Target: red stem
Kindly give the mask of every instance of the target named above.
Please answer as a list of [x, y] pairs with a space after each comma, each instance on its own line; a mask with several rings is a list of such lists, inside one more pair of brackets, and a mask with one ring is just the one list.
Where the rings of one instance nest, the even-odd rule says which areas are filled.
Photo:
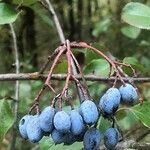
[[[86, 90], [86, 96], [85, 96], [85, 99], [89, 99], [90, 98], [90, 95], [88, 90], [88, 88], [86, 83], [86, 81], [82, 72], [81, 68], [73, 53], [72, 53], [72, 51], [71, 51], [71, 55], [73, 60], [73, 59], [81, 75], [82, 80], [85, 87], [85, 90], [84, 91]], [[82, 86], [82, 85], [81, 85]], [[83, 87], [82, 87], [83, 88]], [[84, 92], [85, 93], [85, 92]]]
[[68, 71], [65, 83], [64, 87], [61, 93], [61, 94], [58, 99], [58, 104], [61, 111], [62, 108], [62, 98], [68, 88], [69, 84], [69, 82], [71, 75], [71, 55], [70, 50], [71, 52], [70, 48], [70, 44], [69, 40], [66, 40], [67, 54], [66, 52], [68, 64]]
[[87, 48], [92, 50], [97, 53], [105, 59], [111, 64], [114, 69], [117, 69], [115, 63], [107, 56], [102, 52], [99, 50], [91, 46], [84, 42], [78, 42], [80, 43], [72, 42], [71, 45], [71, 47], [78, 48]]
[[47, 78], [45, 82], [45, 85], [50, 85], [50, 81], [52, 74], [53, 70], [55, 67], [60, 57], [66, 49], [66, 48], [67, 47], [63, 46], [64, 47], [60, 46], [60, 50], [56, 57], [55, 57], [54, 61], [50, 70]]
[[32, 111], [32, 110], [36, 108], [36, 113], [39, 113], [40, 112], [39, 108], [39, 104], [40, 98], [43, 92], [46, 88], [46, 86], [44, 85], [41, 90], [40, 90], [38, 94], [34, 100], [34, 102], [32, 106], [29, 111], [29, 115]]
[[77, 85], [81, 90], [84, 96], [84, 99], [81, 100], [82, 103], [84, 100], [89, 100], [90, 99], [91, 101], [91, 98], [89, 94], [87, 94], [87, 90], [85, 90], [85, 89], [82, 85], [78, 79], [73, 76], [72, 77], [74, 81], [75, 81]]
[[71, 75], [71, 55], [70, 48], [70, 44], [69, 40], [66, 40], [67, 51], [66, 55], [67, 53], [68, 67], [68, 71], [66, 79], [65, 85], [63, 89], [60, 97], [62, 97], [67, 89], [68, 89], [69, 82]]
[[127, 67], [129, 67], [132, 71], [135, 78], [137, 76], [135, 71], [130, 64], [127, 64], [116, 61], [114, 61], [115, 64], [120, 65]]
[[118, 78], [119, 77], [123, 84], [124, 84], [124, 82], [120, 74], [119, 75], [119, 71], [115, 63], [107, 56], [102, 52], [99, 50], [91, 46], [84, 42], [78, 42], [80, 43], [72, 42], [71, 45], [71, 47], [76, 48], [87, 48], [92, 50], [96, 53], [97, 53], [101, 56], [107, 61], [109, 62], [114, 69], [117, 74]]

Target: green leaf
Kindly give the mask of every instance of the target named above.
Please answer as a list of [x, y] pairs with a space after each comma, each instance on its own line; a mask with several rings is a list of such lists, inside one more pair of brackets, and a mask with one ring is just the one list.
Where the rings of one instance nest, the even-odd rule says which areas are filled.
[[128, 130], [138, 122], [138, 120], [135, 116], [134, 114], [129, 111], [129, 108], [126, 108], [122, 109], [122, 108], [116, 112], [116, 117], [120, 127], [122, 128], [120, 129]]
[[138, 69], [141, 71], [145, 71], [145, 69], [143, 65], [134, 57], [126, 57], [123, 59], [123, 63], [129, 64], [132, 65], [133, 68]]
[[134, 106], [135, 107], [130, 108], [130, 111], [139, 119], [140, 119], [141, 122], [146, 126], [150, 128], [150, 102], [144, 102], [144, 104], [142, 105], [139, 104]]
[[122, 13], [122, 20], [129, 24], [142, 29], [150, 29], [150, 7], [147, 6], [143, 4], [136, 2], [131, 2], [129, 3], [123, 8]]
[[88, 66], [85, 66], [84, 71], [84, 73], [89, 74], [90, 73], [94, 73], [95, 75], [106, 76], [109, 74], [110, 68], [109, 64], [106, 60], [102, 59], [94, 59], [96, 60], [92, 60], [89, 64], [86, 65]]
[[[86, 64], [92, 61], [92, 60], [101, 58], [101, 56], [94, 52], [89, 49], [82, 49], [82, 50], [85, 54], [85, 62]], [[107, 49], [105, 45], [101, 44], [100, 46], [100, 43], [95, 42], [91, 44], [91, 46], [96, 48], [102, 52], [105, 52], [106, 54]]]
[[118, 111], [116, 113], [117, 120], [121, 120], [126, 117], [127, 117], [128, 114], [127, 114], [126, 110], [122, 109], [124, 110]]
[[111, 122], [106, 119], [103, 119], [105, 118], [101, 116], [98, 122], [98, 128], [103, 135], [105, 131], [110, 127], [111, 127], [112, 123], [111, 125]]
[[138, 60], [134, 57], [126, 57], [123, 59], [123, 63], [132, 64], [130, 65], [135, 65], [135, 66], [139, 64]]
[[7, 100], [0, 100], [0, 143], [1, 143], [4, 137], [8, 130], [12, 127], [14, 120], [13, 114], [9, 103]]
[[148, 41], [144, 40], [142, 40], [139, 45], [142, 46], [144, 46], [149, 47], [150, 45], [150, 43]]
[[44, 137], [40, 140], [39, 144], [39, 148], [42, 150], [46, 150], [50, 148], [54, 143], [54, 141], [53, 143], [51, 139], [50, 141], [50, 137]]
[[28, 6], [33, 4], [37, 2], [37, 0], [13, 0], [13, 3], [16, 4], [20, 4]]
[[0, 23], [1, 25], [6, 24], [13, 23], [17, 18], [19, 14], [12, 6], [11, 8], [11, 5], [4, 3], [0, 3]]
[[139, 35], [141, 31], [141, 29], [131, 26], [124, 26], [126, 27], [122, 27], [121, 30], [122, 34], [129, 38], [134, 39], [136, 39]]
[[95, 59], [99, 59], [99, 56], [95, 53], [94, 52], [87, 49], [85, 53], [86, 64], [87, 63], [88, 63]]

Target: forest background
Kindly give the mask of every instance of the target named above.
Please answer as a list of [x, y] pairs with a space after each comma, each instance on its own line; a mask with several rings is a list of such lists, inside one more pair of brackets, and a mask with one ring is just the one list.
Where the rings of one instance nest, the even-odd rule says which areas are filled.
[[[60, 0], [51, 0], [52, 3], [60, 22], [65, 37], [71, 41], [84, 41], [101, 50], [111, 58], [113, 59], [120, 60], [125, 63], [131, 64], [136, 71], [137, 77], [141, 77], [145, 78], [150, 76], [150, 32], [146, 29], [150, 29], [150, 0], [126, 0], [122, 1], [118, 0], [68, 0], [64, 1]], [[52, 15], [39, 1], [33, 0], [28, 0], [24, 1], [20, 0], [0, 0], [0, 74], [16, 73], [16, 69], [15, 65], [14, 38], [11, 31], [15, 31], [19, 56], [19, 72], [24, 73], [29, 73], [38, 72], [43, 65], [47, 61], [47, 57], [61, 44]], [[33, 101], [44, 82], [40, 79], [34, 80], [19, 81], [19, 105], [17, 101], [17, 112], [13, 110], [16, 106], [15, 98], [15, 87], [16, 81], [7, 81], [0, 76], [2, 81], [0, 83], [0, 150], [11, 149], [25, 150], [28, 149], [34, 150], [39, 149], [47, 149], [51, 150], [60, 149], [80, 149], [83, 147], [82, 143], [76, 143], [72, 146], [54, 145], [50, 138], [45, 137], [37, 144], [33, 144], [20, 138], [18, 131], [18, 122], [21, 117], [27, 113]], [[134, 139], [134, 141], [147, 143], [150, 139], [150, 110], [148, 109], [150, 106], [150, 81], [144, 80], [140, 82], [138, 80], [136, 84], [145, 102], [141, 108], [138, 108], [138, 113], [132, 112], [140, 106], [131, 107], [131, 112], [124, 109], [117, 112], [116, 116], [120, 127], [129, 139]], [[76, 49], [74, 52], [77, 59], [82, 68], [84, 74], [87, 75], [93, 74], [100, 77], [107, 77], [109, 72], [109, 66], [106, 61], [86, 49]], [[109, 81], [87, 81], [88, 86], [91, 96], [97, 101], [104, 92], [111, 84]], [[140, 3], [143, 7], [138, 8], [139, 12], [135, 16], [143, 12], [145, 18], [135, 18], [135, 22], [128, 19], [128, 15], [124, 17], [123, 8], [130, 2]], [[67, 65], [66, 59], [61, 59], [55, 69], [55, 73], [63, 74], [66, 73]], [[41, 108], [45, 107], [53, 97], [52, 93], [46, 92], [41, 101]], [[64, 82], [58, 79], [53, 82], [53, 86], [59, 91]], [[75, 86], [71, 86], [70, 92], [77, 106], [79, 104], [75, 101], [78, 99], [77, 95], [74, 91]], [[100, 127], [100, 131], [104, 131], [109, 124], [107, 121], [103, 121]], [[130, 70], [124, 70], [128, 75], [132, 76]], [[144, 22], [141, 26], [137, 23]], [[65, 110], [69, 109], [66, 105]], [[45, 72], [46, 72], [50, 69], [48, 68]]]

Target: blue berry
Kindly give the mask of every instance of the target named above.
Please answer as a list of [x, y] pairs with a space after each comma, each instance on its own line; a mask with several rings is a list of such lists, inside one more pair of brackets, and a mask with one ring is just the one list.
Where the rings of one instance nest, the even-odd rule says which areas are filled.
[[115, 148], [114, 147], [117, 145], [119, 138], [119, 133], [117, 129], [115, 128], [109, 128], [105, 131], [104, 136], [104, 143], [107, 149], [111, 150]]
[[119, 106], [121, 97], [119, 90], [116, 88], [111, 88], [107, 90], [105, 94], [101, 97], [99, 103], [99, 107], [102, 112], [104, 115], [104, 116], [108, 117], [109, 115], [109, 117], [115, 113]]
[[29, 120], [32, 118], [32, 115], [26, 115], [20, 120], [19, 125], [19, 131], [21, 135], [24, 139], [28, 139], [26, 128]]
[[75, 135], [79, 135], [84, 129], [84, 125], [83, 120], [81, 116], [78, 111], [74, 110], [72, 110], [70, 114], [71, 124], [71, 132]]
[[73, 144], [76, 140], [76, 137], [70, 132], [69, 132], [65, 134], [64, 139], [64, 145], [69, 145]]
[[26, 129], [28, 137], [28, 139], [32, 142], [38, 142], [42, 139], [43, 135], [43, 132], [41, 128], [40, 127], [39, 121], [39, 117], [40, 116], [36, 115], [34, 116], [28, 121]]
[[55, 109], [53, 107], [49, 106], [47, 107], [43, 110], [39, 116], [39, 121], [41, 129], [46, 132], [51, 132], [53, 129], [54, 128], [53, 121], [55, 113]]
[[83, 145], [84, 143], [84, 150], [97, 150], [99, 148], [100, 144], [101, 136], [99, 130], [95, 128], [89, 128], [91, 129], [87, 130], [84, 136]]
[[76, 137], [76, 141], [78, 142], [82, 142], [86, 131], [87, 131], [87, 130], [86, 126], [83, 131], [78, 135]]
[[133, 104], [133, 103], [137, 102], [139, 97], [138, 98], [138, 94], [135, 88], [130, 84], [126, 83], [126, 84], [121, 86], [119, 89], [119, 90], [121, 94], [121, 98], [122, 102], [129, 104]]
[[60, 144], [64, 142], [64, 133], [59, 132], [58, 130], [54, 129], [51, 134], [51, 136], [55, 144]]
[[67, 113], [63, 111], [60, 111], [56, 113], [54, 117], [54, 125], [55, 127], [59, 132], [66, 133], [70, 131], [71, 123], [70, 117]]
[[99, 114], [98, 111], [97, 107], [94, 102], [93, 102], [90, 100], [86, 100], [81, 104], [80, 109], [79, 111], [81, 115], [83, 118], [84, 122], [90, 125], [91, 125], [97, 122]]

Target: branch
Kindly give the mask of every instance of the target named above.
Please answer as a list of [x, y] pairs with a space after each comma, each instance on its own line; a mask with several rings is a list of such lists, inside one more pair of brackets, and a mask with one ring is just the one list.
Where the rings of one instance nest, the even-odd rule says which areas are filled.
[[[16, 139], [17, 122], [18, 110], [19, 103], [18, 105], [19, 99], [19, 82], [17, 79], [16, 83], [15, 92], [15, 100], [17, 101], [14, 101], [14, 121], [12, 133], [12, 139], [11, 143], [10, 150], [14, 150], [15, 149]], [[13, 40], [13, 44], [15, 55], [15, 61], [16, 71], [16, 75], [18, 75], [20, 71], [20, 68], [19, 57], [17, 43], [16, 34], [14, 30], [14, 28], [12, 24], [10, 24], [10, 27], [12, 35]]]
[[[7, 81], [24, 80], [45, 80], [47, 78], [47, 74], [40, 74], [37, 72], [33, 72], [35, 73], [21, 73], [17, 74], [13, 73], [7, 74], [0, 74], [0, 81]], [[105, 77], [100, 77], [93, 75], [86, 75], [84, 76], [87, 82], [88, 81], [100, 81], [107, 82], [114, 81], [115, 79], [115, 77], [109, 77], [111, 78]], [[145, 77], [133, 78], [129, 77], [125, 78], [123, 77], [122, 79], [127, 82], [128, 81], [138, 82], [139, 83], [150, 82], [150, 77]], [[67, 75], [65, 74], [52, 74], [52, 78], [50, 79], [55, 80], [65, 80]], [[82, 80], [82, 77], [79, 75], [75, 75], [73, 76], [79, 80]], [[72, 80], [71, 78], [70, 80]]]
[[[61, 43], [65, 43], [65, 37], [61, 26], [58, 18], [53, 7], [53, 5], [52, 5], [50, 0], [45, 0], [46, 4], [47, 2], [49, 12], [52, 14], [54, 22], [56, 26], [57, 31], [60, 39]], [[75, 82], [76, 86], [76, 88], [80, 99], [81, 98], [83, 97], [83, 94], [81, 90], [77, 85]], [[73, 74], [76, 75], [77, 73], [77, 69], [75, 64], [72, 60], [73, 72]], [[49, 59], [45, 64], [43, 68], [45, 68], [40, 72], [44, 71], [44, 70], [49, 63]], [[43, 1], [41, 0], [41, 4], [43, 5]], [[45, 8], [45, 5], [44, 6]]]
[[[119, 142], [116, 147], [115, 150], [118, 150], [131, 149], [145, 150], [149, 150], [150, 148], [150, 143], [142, 143], [136, 142], [133, 140], [127, 140], [125, 141]], [[101, 146], [100, 149], [101, 150], [106, 150], [105, 146]]]
[[63, 32], [60, 24], [57, 16], [51, 3], [50, 0], [45, 0], [46, 4], [47, 3], [49, 11], [52, 15], [54, 22], [56, 26], [57, 31], [60, 39], [61, 43], [65, 43], [65, 39], [64, 34]]
[[[51, 3], [49, 0], [45, 0], [46, 4], [45, 4], [43, 0], [38, 0], [42, 5], [44, 8], [48, 9], [48, 10], [52, 15], [54, 22], [56, 26], [57, 32], [60, 39], [61, 43], [65, 43], [65, 39], [64, 34], [63, 32], [57, 16]], [[54, 51], [54, 53], [50, 56], [47, 58], [47, 60], [40, 70], [39, 73], [40, 74], [41, 74], [45, 71], [49, 64], [52, 59], [56, 56], [59, 51]]]

